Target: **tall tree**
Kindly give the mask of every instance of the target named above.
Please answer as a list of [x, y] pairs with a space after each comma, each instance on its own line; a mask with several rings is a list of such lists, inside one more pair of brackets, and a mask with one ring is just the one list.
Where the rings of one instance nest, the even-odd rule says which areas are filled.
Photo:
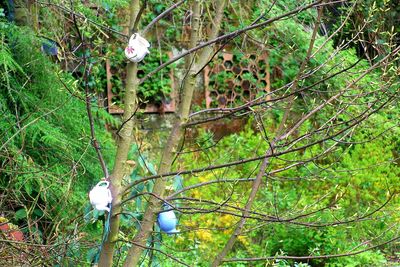
[[[82, 51], [79, 65], [83, 66], [81, 88], [89, 120], [90, 138], [106, 179], [110, 181], [113, 198], [107, 238], [101, 245], [99, 266], [112, 266], [123, 257], [123, 266], [138, 266], [142, 260], [149, 264], [160, 254], [175, 264], [219, 266], [225, 262], [266, 262], [280, 260], [313, 261], [317, 264], [327, 260], [360, 254], [397, 241], [392, 204], [397, 193], [395, 178], [399, 168], [389, 164], [398, 161], [395, 151], [399, 143], [396, 137], [398, 125], [391, 120], [399, 113], [396, 103], [399, 95], [398, 56], [400, 49], [390, 32], [379, 57], [367, 63], [357, 57], [349, 48], [371, 24], [368, 20], [362, 22], [349, 38], [334, 45], [359, 10], [360, 1], [347, 1], [332, 30], [324, 31], [326, 10], [338, 3], [334, 0], [298, 1], [255, 1], [201, 0], [169, 2], [129, 0], [125, 11], [129, 32], [125, 34], [101, 22], [101, 11], [89, 19], [83, 12], [91, 13], [87, 3], [60, 2], [39, 4], [66, 12], [72, 40], [77, 43], [74, 49]], [[90, 82], [95, 65], [91, 58], [98, 42], [91, 39], [95, 35], [109, 38], [108, 34], [116, 35], [120, 46], [124, 46], [129, 36], [136, 33], [158, 43], [159, 57], [167, 50], [177, 51], [169, 60], [143, 70], [144, 63], [126, 62], [122, 122], [116, 133], [116, 151], [113, 169], [109, 175], [100, 145], [96, 138]], [[175, 92], [177, 108], [160, 155], [153, 156], [151, 160], [159, 160], [157, 171], [145, 158], [137, 140], [139, 97], [158, 74], [174, 64], [178, 85]], [[169, 251], [164, 248], [173, 243], [158, 232], [157, 217], [164, 210], [163, 205], [181, 215], [182, 233], [175, 239], [193, 237], [193, 248], [197, 247], [196, 238], [209, 245], [208, 252], [185, 258], [183, 253], [192, 253], [189, 249]], [[245, 118], [249, 124], [244, 132], [220, 139], [200, 129], [221, 122], [227, 133], [238, 118]], [[201, 86], [206, 90], [204, 103], [196, 103], [196, 90]], [[348, 241], [350, 236], [356, 240], [348, 243], [361, 248], [353, 250], [337, 243]], [[355, 224], [362, 225], [368, 234], [347, 230]], [[332, 235], [338, 241], [331, 247], [320, 245]], [[126, 215], [139, 222], [125, 228]], [[132, 171], [132, 147], [138, 155], [134, 157], [138, 166]], [[386, 147], [374, 142], [390, 131], [390, 137], [381, 141]], [[300, 243], [301, 234], [316, 242]], [[0, 151], [14, 138], [8, 136]], [[198, 131], [194, 142], [189, 131]], [[150, 55], [157, 54], [154, 44]], [[377, 167], [389, 163], [385, 170]], [[189, 241], [183, 240], [184, 245], [191, 245]], [[138, 176], [139, 168], [145, 170]], [[342, 235], [335, 233], [339, 227]], [[285, 243], [297, 243], [291, 247]]]

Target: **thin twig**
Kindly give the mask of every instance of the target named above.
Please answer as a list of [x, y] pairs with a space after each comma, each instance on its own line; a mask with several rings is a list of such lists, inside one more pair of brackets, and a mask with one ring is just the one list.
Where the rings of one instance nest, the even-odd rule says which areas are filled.
[[[245, 32], [261, 27], [265, 26], [281, 19], [300, 12], [313, 7], [319, 4], [323, 0], [318, 0], [308, 5], [303, 6], [281, 15], [270, 19], [264, 22], [252, 25], [232, 32], [218, 37], [203, 43], [186, 51], [172, 59], [162, 64], [158, 67], [144, 76], [139, 83], [142, 84], [146, 80], [159, 71], [165, 67], [190, 54], [191, 54], [198, 50], [218, 42], [220, 42], [228, 38], [235, 37]], [[331, 3], [325, 3], [326, 5]]]
[[121, 36], [125, 38], [129, 38], [128, 37], [127, 35], [116, 30], [108, 26], [105, 26], [98, 23], [92, 20], [81, 14], [77, 13], [74, 11], [64, 6], [57, 4], [49, 2], [51, 1], [46, 2], [35, 0], [36, 3], [49, 6], [49, 5], [57, 7], [59, 9], [60, 9], [66, 13], [71, 14], [77, 17], [78, 18], [82, 19], [86, 22], [88, 22], [97, 26], [105, 30], [110, 32]]
[[[95, 150], [102, 168], [105, 179], [109, 179], [109, 173], [107, 167], [100, 149], [100, 146], [96, 138], [94, 126], [94, 122], [91, 107], [91, 98], [89, 90], [88, 81], [91, 69], [91, 66], [87, 67], [87, 58], [84, 50], [83, 63], [84, 67], [83, 80], [85, 84], [85, 100], [87, 113], [89, 122], [91, 137], [92, 146], [93, 146]], [[73, 10], [73, 5], [72, 0], [70, 0], [73, 19], [74, 26], [76, 30], [81, 41], [83, 50], [87, 49], [86, 48], [86, 44], [83, 36], [80, 31], [76, 18], [76, 14]]]
[[181, 5], [185, 2], [186, 2], [186, 0], [182, 0], [174, 4], [159, 15], [152, 21], [143, 29], [142, 34], [144, 36], [157, 22], [170, 13], [175, 9]]
[[243, 262], [262, 261], [277, 260], [281, 259], [292, 260], [304, 260], [321, 259], [325, 259], [343, 257], [352, 256], [360, 254], [370, 250], [372, 250], [386, 245], [400, 239], [400, 235], [396, 237], [391, 239], [385, 242], [365, 249], [353, 252], [337, 254], [320, 255], [310, 256], [273, 256], [269, 257], [247, 258], [238, 258], [224, 259], [223, 262], [238, 262], [242, 261]]

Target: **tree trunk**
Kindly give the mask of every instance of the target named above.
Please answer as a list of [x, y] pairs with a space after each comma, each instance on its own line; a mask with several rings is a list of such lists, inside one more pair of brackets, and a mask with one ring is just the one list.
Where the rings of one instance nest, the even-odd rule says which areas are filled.
[[[126, 173], [130, 168], [128, 167], [126, 162], [132, 139], [132, 132], [134, 124], [132, 118], [132, 116], [136, 108], [137, 102], [136, 92], [138, 87], [137, 70], [137, 63], [130, 62], [127, 66], [127, 72], [126, 89], [124, 101], [124, 110], [123, 121], [124, 123], [119, 133], [119, 137], [117, 141], [117, 151], [113, 171], [110, 177], [111, 191], [113, 197], [110, 224], [110, 231], [107, 239], [104, 243], [100, 255], [99, 266], [102, 267], [112, 266], [113, 255], [115, 243], [118, 237], [120, 219], [118, 214], [121, 212], [121, 208], [120, 204], [121, 200], [121, 182]], [[131, 29], [138, 13], [139, 13], [139, 0], [132, 0], [131, 5], [130, 23]]]
[[[184, 86], [183, 88], [184, 92], [173, 127], [163, 152], [159, 173], [165, 173], [170, 171], [176, 150], [182, 135], [182, 131], [181, 127], [182, 121], [186, 121], [189, 114], [187, 112], [190, 108], [191, 99], [193, 94], [195, 80], [193, 76], [193, 72], [190, 68], [188, 74], [184, 82]], [[130, 266], [136, 266], [141, 256], [143, 249], [152, 230], [155, 219], [155, 215], [162, 204], [160, 200], [152, 196], [150, 199], [141, 224], [141, 228], [134, 239], [134, 243], [141, 245], [139, 246], [134, 246], [129, 250], [127, 258], [124, 264], [125, 267]], [[195, 46], [197, 42], [197, 30], [199, 26], [200, 12], [200, 6], [199, 1], [195, 1], [194, 6], [193, 21], [194, 19], [191, 45]], [[166, 178], [163, 178], [156, 180], [153, 190], [153, 194], [163, 197], [167, 180]], [[192, 56], [188, 57], [193, 59]]]

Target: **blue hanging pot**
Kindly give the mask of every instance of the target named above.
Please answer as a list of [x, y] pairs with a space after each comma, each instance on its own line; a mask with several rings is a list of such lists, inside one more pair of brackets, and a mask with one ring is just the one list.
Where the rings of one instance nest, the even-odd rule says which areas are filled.
[[159, 213], [158, 218], [158, 224], [161, 230], [169, 234], [178, 233], [179, 233], [179, 230], [176, 229], [177, 223], [177, 219], [175, 214], [173, 210], [170, 209], [173, 207], [167, 206], [165, 208], [170, 210]]
[[42, 43], [41, 51], [42, 50], [45, 54], [50, 55], [52, 55], [53, 56], [58, 54], [58, 50], [57, 43], [55, 41], [49, 40], [47, 40]]

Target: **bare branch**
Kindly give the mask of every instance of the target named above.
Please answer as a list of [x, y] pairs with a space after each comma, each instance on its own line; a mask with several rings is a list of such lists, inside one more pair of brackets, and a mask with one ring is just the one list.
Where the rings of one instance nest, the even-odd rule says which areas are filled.
[[170, 13], [175, 9], [181, 5], [185, 2], [186, 2], [186, 0], [182, 0], [174, 4], [167, 9], [155, 18], [143, 29], [142, 34], [144, 37], [146, 34], [157, 22]]
[[270, 19], [264, 22], [252, 25], [218, 37], [208, 41], [204, 43], [190, 49], [176, 57], [162, 64], [158, 67], [144, 76], [140, 81], [140, 85], [141, 84], [150, 77], [165, 67], [190, 54], [191, 54], [198, 50], [224, 40], [227, 39], [238, 36], [243, 33], [257, 28], [262, 27], [289, 16], [300, 12], [313, 7], [319, 4], [323, 0], [318, 0], [306, 6], [300, 7], [284, 14]]
[[377, 245], [361, 250], [353, 252], [326, 255], [304, 256], [273, 256], [269, 257], [251, 258], [234, 258], [222, 260], [225, 262], [243, 262], [264, 261], [277, 260], [281, 259], [292, 260], [302, 260], [321, 259], [325, 259], [343, 257], [352, 256], [360, 254], [386, 245], [396, 241], [400, 239], [400, 236], [395, 237], [387, 241]]

